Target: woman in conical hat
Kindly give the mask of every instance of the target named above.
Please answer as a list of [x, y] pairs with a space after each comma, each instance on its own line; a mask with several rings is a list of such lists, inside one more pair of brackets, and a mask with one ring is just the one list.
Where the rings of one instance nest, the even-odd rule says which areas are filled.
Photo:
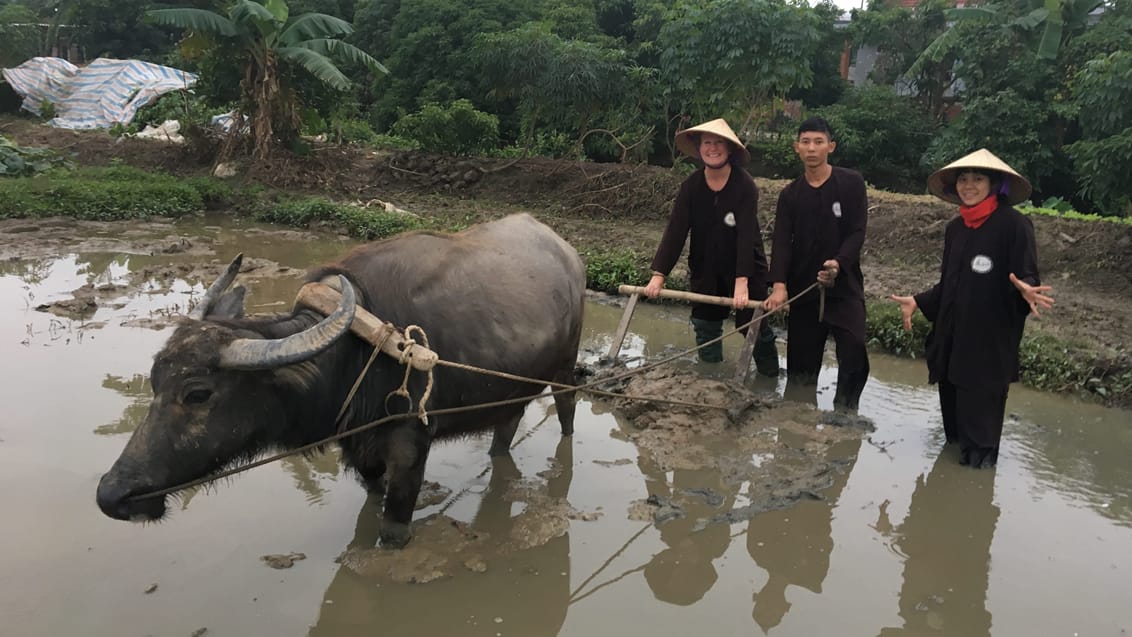
[[913, 296], [892, 296], [901, 307], [905, 329], [911, 330], [911, 317], [918, 308], [933, 325], [927, 340], [926, 360], [931, 383], [938, 383], [946, 440], [960, 444], [960, 463], [980, 468], [996, 465], [1009, 384], [1019, 379], [1019, 346], [1027, 316], [1052, 307], [1051, 286], [1040, 285], [1033, 223], [1011, 206], [1028, 199], [1032, 190], [1028, 181], [991, 152], [983, 148], [939, 169], [928, 178], [928, 190], [940, 199], [960, 205], [959, 216], [946, 227], [940, 280], [932, 288]]
[[[675, 145], [684, 154], [702, 162], [703, 166], [682, 183], [661, 241], [651, 265], [653, 273], [644, 293], [651, 298], [658, 295], [690, 236], [688, 265], [691, 292], [733, 298], [736, 325], [744, 325], [753, 318], [753, 309], [746, 309], [749, 300], [760, 301], [767, 297], [766, 276], [768, 269], [757, 211], [758, 193], [754, 180], [742, 167], [750, 158], [749, 152], [724, 119], [716, 119], [676, 133]], [[703, 362], [722, 361], [722, 342], [708, 343], [722, 335], [723, 320], [731, 313], [728, 307], [693, 303], [691, 317], [697, 345], [707, 345], [698, 351]], [[778, 376], [778, 359], [773, 330], [763, 321], [754, 355], [757, 371], [766, 375]]]

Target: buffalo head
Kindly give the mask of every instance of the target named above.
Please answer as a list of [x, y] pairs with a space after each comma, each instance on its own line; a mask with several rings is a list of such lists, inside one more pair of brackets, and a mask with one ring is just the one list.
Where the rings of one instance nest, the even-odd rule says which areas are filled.
[[154, 397], [144, 422], [136, 429], [119, 458], [98, 483], [97, 504], [106, 515], [116, 519], [155, 520], [165, 515], [165, 497], [138, 498], [145, 494], [213, 475], [234, 463], [252, 457], [283, 442], [275, 424], [288, 421], [288, 404], [295, 404], [294, 390], [308, 379], [305, 363], [331, 346], [349, 330], [355, 311], [355, 288], [341, 277], [342, 298], [338, 309], [321, 321], [298, 313], [287, 319], [243, 319], [243, 287], [226, 291], [240, 268], [239, 255], [156, 356], [150, 376]]

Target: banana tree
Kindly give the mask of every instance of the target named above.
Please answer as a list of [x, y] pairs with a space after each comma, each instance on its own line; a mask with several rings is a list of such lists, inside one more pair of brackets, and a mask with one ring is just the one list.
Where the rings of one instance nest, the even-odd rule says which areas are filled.
[[[994, 3], [950, 9], [944, 13], [952, 24], [966, 23], [1017, 30], [1031, 35], [1035, 55], [1039, 60], [1054, 61], [1067, 35], [1076, 33], [1086, 28], [1090, 13], [1102, 5], [1105, 0], [1024, 0], [1019, 15], [1019, 8], [1007, 3]], [[906, 73], [907, 78], [920, 72], [929, 64], [938, 63], [950, 53], [954, 55], [958, 40], [958, 31], [949, 27], [929, 45]], [[989, 30], [988, 37], [994, 37]]]
[[[359, 64], [375, 73], [389, 73], [383, 65], [362, 50], [337, 38], [354, 32], [352, 26], [339, 18], [319, 13], [307, 13], [291, 19], [285, 0], [236, 0], [224, 15], [203, 9], [183, 8], [152, 10], [146, 14], [158, 24], [185, 30], [188, 34], [181, 44], [186, 57], [193, 57], [218, 46], [225, 46], [237, 52], [243, 71], [241, 86], [242, 101], [235, 120], [240, 123], [246, 115], [253, 147], [252, 156], [256, 159], [267, 159], [276, 143], [292, 140], [299, 132], [300, 98], [292, 87], [286, 86], [286, 68], [302, 69], [321, 82], [337, 90], [347, 90], [352, 84], [337, 64], [346, 63]], [[237, 136], [241, 127], [236, 125], [232, 130]]]

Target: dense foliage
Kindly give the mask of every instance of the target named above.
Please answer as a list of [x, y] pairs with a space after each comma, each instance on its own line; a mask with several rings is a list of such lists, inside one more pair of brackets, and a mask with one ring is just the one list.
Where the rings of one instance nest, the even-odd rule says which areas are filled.
[[[104, 54], [152, 59], [201, 73], [198, 94], [208, 109], [236, 105], [252, 118], [262, 140], [285, 145], [303, 132], [364, 144], [387, 139], [454, 153], [545, 154], [608, 161], [676, 161], [671, 137], [680, 127], [717, 116], [726, 117], [752, 145], [756, 170], [775, 177], [797, 174], [790, 143], [799, 116], [819, 112], [833, 121], [841, 139], [833, 160], [863, 171], [871, 184], [919, 191], [930, 170], [986, 145], [1025, 174], [1035, 185], [1035, 202], [1057, 198], [1084, 212], [1132, 217], [1132, 109], [1132, 0], [981, 0], [957, 9], [951, 0], [923, 0], [911, 9], [878, 0], [846, 17], [830, 2], [808, 5], [786, 0], [413, 0], [235, 0], [22, 0], [21, 4], [0, 2], [0, 64], [75, 45], [87, 59]], [[846, 63], [853, 67], [854, 87], [841, 78]], [[379, 59], [391, 72], [373, 74]]]

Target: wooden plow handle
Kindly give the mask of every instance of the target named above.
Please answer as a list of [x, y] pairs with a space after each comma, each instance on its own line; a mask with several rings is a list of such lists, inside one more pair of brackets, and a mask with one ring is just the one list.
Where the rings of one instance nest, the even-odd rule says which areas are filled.
[[[714, 296], [676, 290], [662, 289], [659, 293], [659, 298], [673, 299], [696, 303], [708, 304], [729, 307], [733, 307], [733, 299], [729, 297]], [[645, 288], [640, 286], [620, 285], [617, 291], [622, 295], [644, 295]], [[762, 307], [762, 301], [749, 300], [745, 309], [758, 309]]]

